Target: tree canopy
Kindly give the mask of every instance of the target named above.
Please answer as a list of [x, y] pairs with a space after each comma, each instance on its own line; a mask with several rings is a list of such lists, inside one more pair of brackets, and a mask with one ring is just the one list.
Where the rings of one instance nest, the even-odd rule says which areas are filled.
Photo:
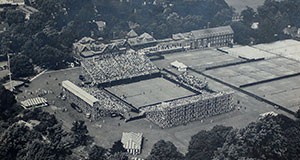
[[154, 144], [154, 145], [151, 151], [149, 157], [148, 155], [147, 160], [181, 160], [185, 157], [179, 152], [178, 152], [176, 147], [172, 142], [168, 141], [161, 140]]
[[[284, 0], [280, 1], [272, 0], [266, 0], [264, 4], [258, 8], [256, 12], [252, 8], [248, 7], [240, 13], [243, 17], [243, 21], [238, 24], [234, 24], [233, 30], [235, 31], [236, 41], [241, 44], [249, 44], [249, 42], [260, 43], [266, 43], [271, 42], [282, 39], [288, 38], [289, 37], [283, 34], [283, 29], [289, 26], [292, 26], [298, 28], [300, 27], [300, 12], [299, 14], [300, 6], [300, 1], [294, 0]], [[258, 29], [254, 30], [250, 29], [253, 22], [259, 22]]]
[[12, 76], [15, 77], [24, 77], [28, 76], [33, 75], [34, 71], [34, 67], [32, 63], [30, 62], [30, 58], [28, 56], [24, 55], [15, 55], [11, 60], [11, 68]]

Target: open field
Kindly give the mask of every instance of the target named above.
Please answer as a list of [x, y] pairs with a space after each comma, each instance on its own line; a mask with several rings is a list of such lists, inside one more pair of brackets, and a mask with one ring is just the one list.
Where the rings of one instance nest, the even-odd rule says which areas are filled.
[[300, 61], [300, 42], [295, 40], [287, 39], [289, 40], [285, 40], [274, 42], [275, 43], [264, 44], [254, 45], [253, 47], [257, 48], [261, 50], [267, 51], [267, 52], [275, 54], [281, 56], [299, 61]]
[[69, 80], [77, 84], [81, 82], [78, 77], [81, 73], [82, 69], [79, 67], [75, 67], [77, 68], [72, 68], [64, 70], [53, 71], [49, 71], [43, 74], [30, 83], [28, 88], [24, 87], [20, 89], [24, 92], [20, 94], [18, 94], [18, 100], [23, 100], [29, 98], [33, 98], [38, 96], [38, 93], [40, 93], [44, 91], [51, 92], [51, 94], [47, 94], [45, 95], [49, 102], [55, 102], [57, 99], [56, 95], [57, 96], [62, 92], [61, 85], [60, 87], [61, 82], [65, 80]]
[[256, 85], [244, 88], [246, 90], [250, 92], [254, 93], [267, 99], [271, 101], [286, 107], [287, 108], [293, 111], [297, 111], [299, 109], [300, 105], [300, 76], [295, 77], [287, 78], [284, 79], [270, 82]]
[[177, 60], [181, 62], [190, 67], [201, 69], [203, 69], [207, 67], [210, 67], [225, 64], [242, 61], [242, 59], [237, 58], [221, 52], [216, 50], [212, 50], [211, 49], [207, 50], [200, 50], [184, 52], [180, 52], [171, 54], [166, 54], [164, 55], [165, 59], [161, 60], [154, 61], [154, 62], [158, 67], [163, 68], [170, 66], [170, 62], [171, 63]]
[[254, 62], [241, 64], [232, 66], [224, 67], [211, 70], [205, 71], [206, 74], [210, 75], [233, 85], [238, 86], [263, 80], [279, 77], [292, 74], [299, 73], [300, 71], [300, 64], [296, 61], [288, 59], [281, 57], [275, 57], [277, 58], [273, 58], [261, 61]]
[[169, 100], [175, 99], [192, 95], [196, 94], [192, 92], [169, 81], [163, 78], [153, 78], [151, 79], [145, 80], [128, 84], [121, 85], [110, 87], [112, 88], [105, 88], [108, 90], [113, 93], [119, 97], [125, 97], [124, 100], [138, 108], [144, 106]]
[[265, 0], [225, 0], [229, 6], [231, 6], [235, 8], [236, 10], [236, 12], [240, 12], [246, 8], [246, 6], [248, 6], [256, 10], [258, 7], [259, 6], [263, 5], [264, 1]]
[[229, 55], [239, 58], [240, 57], [248, 59], [258, 59], [263, 58], [267, 59], [269, 58], [276, 57], [276, 55], [260, 49], [248, 46], [234, 46], [233, 48], [227, 47], [220, 48], [224, 51], [228, 52]]

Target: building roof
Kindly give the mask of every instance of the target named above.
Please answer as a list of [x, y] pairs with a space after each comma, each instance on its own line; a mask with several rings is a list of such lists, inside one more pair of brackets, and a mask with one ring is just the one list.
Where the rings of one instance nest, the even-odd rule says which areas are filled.
[[215, 36], [223, 35], [228, 34], [232, 34], [234, 33], [231, 27], [232, 26], [223, 26], [219, 27], [212, 28], [197, 30], [191, 31], [192, 34], [195, 39], [204, 38]]
[[192, 34], [191, 32], [188, 32], [184, 33], [180, 33], [174, 34], [172, 35], [172, 39], [176, 40], [189, 39], [191, 38]]
[[122, 135], [121, 143], [122, 142], [125, 149], [136, 149], [141, 150], [142, 145], [143, 133], [126, 132], [123, 132]]
[[137, 37], [138, 35], [133, 29], [131, 30], [127, 33], [128, 38]]
[[171, 65], [177, 68], [186, 68], [188, 67], [184, 64], [176, 60], [177, 61], [172, 62]]
[[68, 80], [62, 82], [62, 87], [66, 89], [84, 101], [91, 106], [94, 106], [94, 103], [98, 102], [100, 100], [97, 99], [93, 96], [88, 93], [74, 84]]
[[155, 40], [151, 35], [147, 33], [143, 33], [143, 34], [137, 37], [131, 38], [128, 39], [128, 43], [132, 46], [141, 45], [151, 43], [156, 42], [156, 38]]
[[84, 44], [90, 43], [95, 41], [96, 40], [90, 37], [84, 37], [78, 41], [79, 43]]
[[95, 21], [95, 22], [99, 28], [104, 28], [106, 26], [106, 22], [104, 21]]
[[38, 106], [38, 105], [47, 104], [47, 100], [45, 98], [39, 97], [35, 97], [37, 98], [33, 98], [25, 100], [20, 102], [22, 104], [20, 105], [27, 109], [31, 107]]
[[10, 82], [8, 82], [2, 85], [8, 90], [13, 90], [13, 89], [18, 87], [24, 84], [24, 82], [20, 81], [13, 80]]

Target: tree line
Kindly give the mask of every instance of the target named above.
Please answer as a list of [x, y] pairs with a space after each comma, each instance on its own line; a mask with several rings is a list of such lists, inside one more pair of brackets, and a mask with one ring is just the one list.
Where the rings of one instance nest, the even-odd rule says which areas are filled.
[[240, 129], [233, 129], [232, 127], [216, 126], [212, 129], [208, 131], [201, 131], [192, 137], [188, 148], [188, 152], [185, 156], [176, 150], [178, 149], [170, 142], [166, 142], [162, 140], [156, 143], [147, 159], [148, 160], [200, 160], [209, 160], [213, 159], [217, 160], [221, 159], [228, 160], [246, 159], [257, 160], [280, 159], [285, 160], [296, 160], [300, 158], [300, 123], [299, 119], [295, 120], [289, 118], [283, 115], [274, 116], [270, 115], [260, 119], [256, 122], [251, 123], [245, 127]]
[[[234, 22], [231, 24], [235, 33], [235, 41], [241, 44], [254, 44], [274, 42], [275, 41], [284, 39], [291, 38], [283, 33], [283, 29], [289, 26], [289, 25], [298, 28], [300, 27], [300, 12], [299, 14], [300, 6], [300, 1], [296, 0], [284, 0], [280, 1], [274, 0], [266, 0], [263, 5], [259, 7], [256, 12], [253, 8], [248, 7], [240, 13], [243, 18], [242, 22]], [[251, 29], [251, 25], [255, 22], [259, 22], [258, 29]]]

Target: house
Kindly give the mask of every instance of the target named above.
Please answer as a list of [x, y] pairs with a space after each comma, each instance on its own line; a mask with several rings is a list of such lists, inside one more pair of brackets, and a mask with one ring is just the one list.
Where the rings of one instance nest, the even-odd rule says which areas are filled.
[[121, 142], [123, 143], [123, 147], [127, 150], [127, 152], [133, 155], [136, 155], [141, 153], [142, 147], [143, 133], [126, 132], [123, 132], [122, 135]]
[[255, 30], [259, 28], [259, 22], [253, 22], [251, 26], [251, 29]]
[[104, 31], [104, 30], [106, 26], [106, 22], [104, 21], [95, 21], [95, 22], [98, 27], [99, 32], [100, 31]]

